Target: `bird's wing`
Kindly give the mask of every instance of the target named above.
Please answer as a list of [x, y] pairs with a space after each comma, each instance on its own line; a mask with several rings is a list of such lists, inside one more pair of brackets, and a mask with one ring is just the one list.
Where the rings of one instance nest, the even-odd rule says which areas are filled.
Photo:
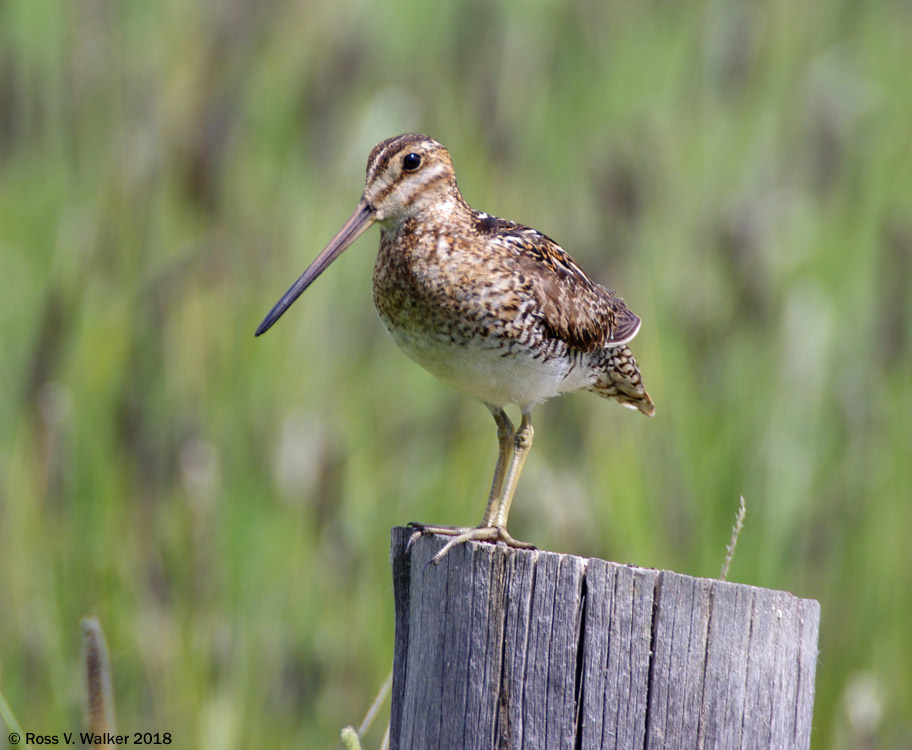
[[538, 311], [545, 325], [558, 337], [577, 349], [588, 351], [624, 344], [634, 338], [640, 326], [640, 318], [626, 307], [624, 301], [609, 290], [590, 280], [570, 255], [551, 239], [534, 229], [498, 219], [496, 230], [497, 240], [513, 249], [520, 270], [525, 276], [538, 302]]

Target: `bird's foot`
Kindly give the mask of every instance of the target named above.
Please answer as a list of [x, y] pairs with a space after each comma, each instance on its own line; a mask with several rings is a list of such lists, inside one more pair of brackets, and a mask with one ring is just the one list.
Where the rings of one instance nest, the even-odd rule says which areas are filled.
[[536, 549], [533, 544], [514, 539], [507, 531], [505, 527], [495, 526], [464, 527], [442, 526], [412, 522], [407, 525], [415, 530], [409, 539], [407, 547], [409, 547], [422, 535], [438, 534], [452, 537], [430, 561], [435, 564], [439, 563], [454, 546], [470, 541], [484, 541], [492, 543], [502, 543], [517, 549]]

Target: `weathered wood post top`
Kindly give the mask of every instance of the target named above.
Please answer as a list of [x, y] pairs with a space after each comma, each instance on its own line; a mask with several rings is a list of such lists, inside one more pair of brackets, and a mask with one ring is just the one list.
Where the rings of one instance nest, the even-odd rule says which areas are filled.
[[547, 552], [518, 550], [472, 542], [454, 548], [437, 566], [429, 561], [447, 540], [424, 536], [407, 550], [410, 529], [395, 528], [391, 536], [396, 625], [390, 736], [392, 750], [520, 748], [550, 750], [706, 748], [725, 750], [808, 749], [810, 741], [820, 604], [783, 592]]

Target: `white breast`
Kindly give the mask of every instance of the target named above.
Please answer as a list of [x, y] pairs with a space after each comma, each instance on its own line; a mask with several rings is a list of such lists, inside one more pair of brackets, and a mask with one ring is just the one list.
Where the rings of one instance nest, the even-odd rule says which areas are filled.
[[576, 390], [592, 384], [595, 376], [575, 358], [563, 356], [546, 359], [535, 359], [524, 349], [518, 346], [508, 348], [503, 343], [487, 340], [458, 344], [441, 335], [431, 337], [406, 330], [387, 328], [393, 338], [406, 355], [429, 372], [450, 385], [488, 404], [499, 407], [514, 404], [524, 407], [533, 405], [564, 392]]

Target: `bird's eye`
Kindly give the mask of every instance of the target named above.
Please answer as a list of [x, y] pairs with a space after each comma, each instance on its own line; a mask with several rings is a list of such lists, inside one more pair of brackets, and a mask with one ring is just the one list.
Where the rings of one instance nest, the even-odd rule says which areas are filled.
[[402, 161], [402, 166], [405, 171], [414, 171], [421, 165], [422, 157], [418, 154], [413, 152], [406, 155]]

